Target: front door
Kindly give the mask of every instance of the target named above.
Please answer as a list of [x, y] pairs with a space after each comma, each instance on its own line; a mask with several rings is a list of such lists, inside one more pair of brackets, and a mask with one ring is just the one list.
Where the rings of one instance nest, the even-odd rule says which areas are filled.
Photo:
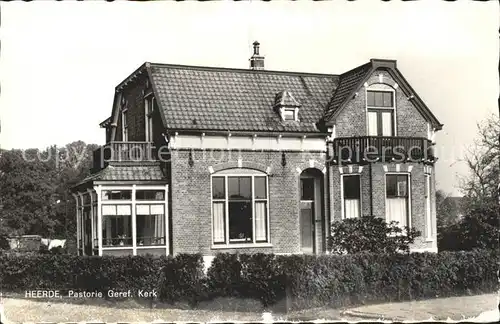
[[300, 189], [301, 193], [300, 202], [300, 233], [301, 251], [304, 253], [314, 253], [315, 251], [315, 212], [315, 179], [311, 177], [312, 178], [300, 178]]

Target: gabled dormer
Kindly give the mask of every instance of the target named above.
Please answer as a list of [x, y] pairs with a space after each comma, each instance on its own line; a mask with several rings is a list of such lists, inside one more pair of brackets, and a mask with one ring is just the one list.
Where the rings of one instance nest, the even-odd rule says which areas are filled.
[[275, 112], [279, 114], [283, 122], [292, 121], [299, 121], [299, 109], [301, 105], [293, 96], [289, 91], [284, 90], [277, 93], [275, 97], [273, 108]]

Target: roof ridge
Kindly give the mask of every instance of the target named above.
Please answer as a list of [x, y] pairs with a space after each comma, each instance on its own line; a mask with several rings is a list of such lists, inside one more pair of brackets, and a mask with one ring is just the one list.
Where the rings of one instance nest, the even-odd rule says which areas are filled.
[[288, 75], [307, 76], [330, 77], [339, 77], [339, 74], [324, 73], [306, 72], [297, 71], [263, 70], [255, 70], [240, 68], [219, 67], [211, 66], [206, 66], [186, 65], [178, 64], [156, 63], [149, 63], [151, 67], [168, 68], [197, 70], [216, 71], [237, 72], [255, 74], [283, 74]]

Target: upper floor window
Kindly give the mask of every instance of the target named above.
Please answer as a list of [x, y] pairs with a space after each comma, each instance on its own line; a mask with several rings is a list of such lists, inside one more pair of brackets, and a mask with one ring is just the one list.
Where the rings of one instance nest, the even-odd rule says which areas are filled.
[[368, 136], [395, 136], [394, 110], [394, 91], [368, 90], [367, 93], [367, 108], [368, 130]]
[[153, 114], [155, 101], [153, 96], [151, 95], [145, 98], [145, 138], [146, 142], [152, 142], [153, 140]]
[[296, 116], [296, 110], [293, 108], [284, 108], [282, 112], [282, 117], [284, 121], [294, 121], [297, 119]]
[[121, 117], [122, 121], [122, 141], [127, 142], [128, 140], [128, 125], [127, 110], [123, 110], [122, 113]]
[[213, 244], [254, 243], [260, 243], [269, 242], [268, 215], [268, 191], [267, 176], [256, 174], [234, 175], [229, 175], [213, 176], [212, 178]]

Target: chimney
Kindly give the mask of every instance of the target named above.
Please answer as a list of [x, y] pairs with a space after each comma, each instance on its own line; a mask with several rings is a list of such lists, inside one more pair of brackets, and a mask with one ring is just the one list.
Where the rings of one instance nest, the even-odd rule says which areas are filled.
[[259, 49], [260, 43], [256, 41], [253, 44], [253, 54], [251, 58], [250, 59], [250, 69], [255, 70], [263, 70], [264, 68], [264, 57], [259, 55]]

